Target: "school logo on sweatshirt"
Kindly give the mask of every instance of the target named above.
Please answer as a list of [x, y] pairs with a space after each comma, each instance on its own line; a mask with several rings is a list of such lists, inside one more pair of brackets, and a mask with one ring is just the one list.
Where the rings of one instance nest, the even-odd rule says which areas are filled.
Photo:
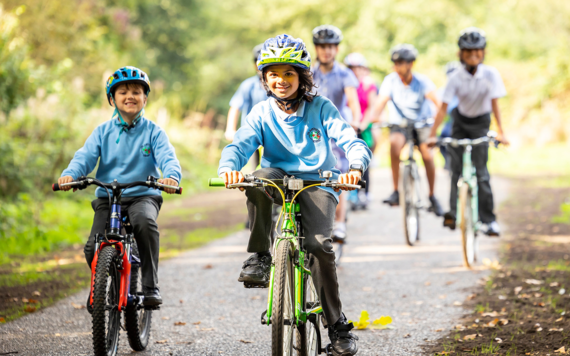
[[141, 146], [141, 153], [146, 157], [150, 156], [151, 152], [151, 146], [149, 144], [145, 144]]
[[309, 132], [308, 134], [311, 139], [315, 142], [320, 142], [322, 138], [322, 135], [319, 129], [315, 128], [312, 128]]

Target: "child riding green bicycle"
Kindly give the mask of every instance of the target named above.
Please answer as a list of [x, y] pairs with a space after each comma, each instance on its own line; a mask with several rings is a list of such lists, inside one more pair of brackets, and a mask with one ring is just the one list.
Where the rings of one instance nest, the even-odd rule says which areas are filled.
[[[253, 173], [254, 177], [269, 179], [282, 179], [287, 176], [310, 180], [319, 180], [319, 170], [332, 171], [339, 183], [357, 184], [370, 161], [371, 153], [364, 141], [357, 138], [356, 133], [341, 117], [337, 109], [329, 100], [314, 93], [314, 86], [310, 69], [310, 56], [303, 41], [284, 34], [265, 41], [257, 63], [262, 75], [262, 80], [270, 99], [255, 106], [235, 135], [234, 141], [223, 150], [218, 173], [227, 186], [245, 181], [240, 171], [260, 145], [265, 147], [261, 163], [261, 168]], [[303, 214], [304, 244], [307, 252], [315, 257], [315, 262], [309, 266], [328, 326], [333, 355], [353, 355], [357, 353], [356, 337], [349, 332], [354, 327], [349, 323], [342, 312], [334, 254], [332, 250], [331, 237], [336, 207], [340, 191], [328, 187], [312, 187], [307, 189], [297, 198]], [[279, 192], [273, 187], [258, 188], [245, 188], [251, 233], [247, 250], [253, 254], [244, 264], [239, 280], [250, 285], [266, 285], [269, 280], [272, 259], [270, 233], [272, 225], [271, 210], [272, 203], [283, 204]], [[350, 162], [350, 172], [344, 175], [334, 168], [336, 162], [329, 139], [335, 140], [337, 145], [345, 151]], [[353, 190], [344, 186], [342, 190]]]

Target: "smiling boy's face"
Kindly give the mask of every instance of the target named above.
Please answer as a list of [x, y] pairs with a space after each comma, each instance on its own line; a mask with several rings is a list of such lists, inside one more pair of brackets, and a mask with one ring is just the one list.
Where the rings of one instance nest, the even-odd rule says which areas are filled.
[[143, 86], [139, 84], [121, 84], [116, 88], [114, 95], [114, 101], [118, 110], [120, 111], [122, 116], [134, 119], [135, 116], [143, 109], [146, 104], [147, 98], [144, 92]]
[[274, 94], [281, 99], [294, 98], [299, 87], [299, 75], [292, 65], [274, 65], [269, 67], [265, 74], [266, 76], [267, 85]]
[[461, 61], [469, 66], [475, 67], [483, 62], [485, 54], [485, 50], [483, 49], [464, 49], [460, 51], [459, 56]]

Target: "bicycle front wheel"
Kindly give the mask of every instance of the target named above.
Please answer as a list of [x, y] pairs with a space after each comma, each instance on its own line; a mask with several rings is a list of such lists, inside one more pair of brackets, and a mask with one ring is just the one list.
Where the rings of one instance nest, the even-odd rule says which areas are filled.
[[[317, 334], [320, 330], [320, 319], [317, 313], [314, 323], [308, 320], [305, 324], [299, 326], [297, 334], [296, 347], [299, 356], [314, 356], [318, 355], [318, 338]], [[320, 306], [318, 295], [311, 276], [309, 275], [305, 275], [305, 280], [303, 293], [305, 309], [310, 310]]]
[[406, 242], [409, 246], [413, 246], [419, 239], [419, 208], [418, 210], [419, 193], [416, 188], [416, 184], [411, 165], [406, 165], [403, 170], [401, 183], [403, 194], [400, 194], [400, 206], [402, 206], [404, 231]]
[[460, 226], [462, 236], [462, 249], [464, 266], [470, 268], [474, 263], [476, 259], [476, 247], [477, 242], [474, 227], [472, 204], [472, 200], [473, 198], [468, 184], [465, 183], [461, 185], [459, 192]]
[[280, 240], [275, 259], [275, 270], [273, 290], [273, 301], [271, 321], [272, 327], [272, 356], [286, 356], [298, 354], [293, 344], [295, 327], [294, 298], [295, 289], [292, 256], [293, 248], [291, 242], [287, 240]]
[[[152, 311], [133, 304], [129, 306], [125, 309], [125, 330], [126, 328], [129, 343], [132, 349], [136, 351], [142, 351], [146, 349], [149, 341], [152, 315]], [[134, 296], [139, 296], [143, 294], [142, 289], [142, 272], [139, 263], [131, 265], [131, 275], [130, 294]], [[132, 251], [133, 255], [139, 257], [138, 249], [136, 243], [131, 246], [133, 247]]]
[[93, 328], [93, 344], [95, 356], [113, 356], [117, 354], [119, 341], [121, 314], [118, 310], [119, 299], [120, 295], [120, 274], [117, 268], [118, 251], [112, 246], [105, 246], [99, 254], [96, 270], [93, 295], [93, 312], [92, 316]]

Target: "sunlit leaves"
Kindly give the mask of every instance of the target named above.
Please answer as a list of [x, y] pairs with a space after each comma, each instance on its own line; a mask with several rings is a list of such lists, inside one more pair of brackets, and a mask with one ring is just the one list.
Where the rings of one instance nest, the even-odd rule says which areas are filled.
[[369, 313], [365, 310], [363, 310], [358, 321], [348, 321], [352, 322], [357, 330], [361, 330], [365, 329], [369, 327], [373, 329], [392, 329], [394, 328], [388, 324], [392, 324], [392, 318], [389, 316], [381, 316], [380, 318], [376, 319], [371, 323]]

